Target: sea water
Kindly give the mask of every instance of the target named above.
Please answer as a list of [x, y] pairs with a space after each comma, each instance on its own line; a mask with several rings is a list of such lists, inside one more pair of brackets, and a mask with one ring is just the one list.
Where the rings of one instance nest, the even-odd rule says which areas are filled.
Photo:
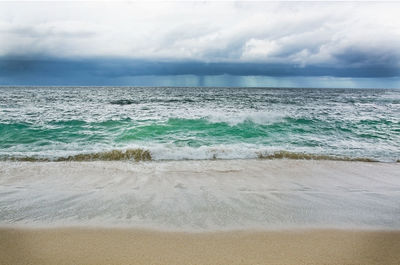
[[[0, 160], [125, 160], [134, 157], [125, 154], [126, 150], [140, 150], [145, 153], [144, 160], [173, 160], [275, 158], [362, 160], [374, 160], [386, 162], [397, 162], [400, 157], [400, 90], [392, 89], [327, 89], [305, 88], [262, 88], [140, 87], [0, 87]], [[141, 160], [141, 154], [136, 159]]]
[[373, 163], [340, 161], [290, 160], [277, 159], [273, 160], [248, 159], [246, 160], [202, 160], [137, 162], [123, 161], [42, 162], [18, 162], [0, 161], [0, 226], [14, 225], [33, 226], [80, 226], [131, 227], [190, 231], [248, 229], [336, 228], [367, 229], [400, 229], [400, 163]]
[[[216, 88], [94, 87], [0, 87], [0, 200], [0, 225], [57, 226], [121, 226], [194, 231], [236, 229], [347, 228], [370, 229], [400, 229], [400, 163], [396, 163], [400, 156], [400, 90], [372, 89]], [[360, 161], [380, 161], [384, 163], [368, 163]]]

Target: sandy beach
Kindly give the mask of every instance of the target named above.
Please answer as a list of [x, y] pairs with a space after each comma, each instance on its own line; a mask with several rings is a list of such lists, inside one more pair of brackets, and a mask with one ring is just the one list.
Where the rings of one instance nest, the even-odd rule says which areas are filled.
[[0, 265], [39, 265], [166, 264], [286, 264], [290, 265], [311, 264], [364, 265], [373, 264], [400, 265], [400, 243], [398, 163], [384, 163], [328, 161], [282, 160], [219, 160], [213, 161], [170, 161], [137, 163], [127, 162], [1, 162], [0, 172]]
[[400, 232], [378, 231], [320, 230], [266, 231], [252, 231], [200, 233], [167, 232], [127, 229], [102, 229], [63, 228], [59, 229], [0, 229], [0, 264], [8, 265], [12, 264], [17, 265], [37, 264], [44, 265], [74, 265], [83, 264], [87, 265], [134, 264], [276, 264], [284, 265], [317, 264], [363, 265], [374, 264], [397, 265], [400, 261]]
[[91, 227], [135, 227], [153, 229], [191, 231], [210, 231], [254, 229], [262, 230], [299, 228], [304, 229], [366, 229], [393, 230], [400, 229], [399, 208], [400, 194], [399, 163], [383, 163], [310, 160], [218, 160], [135, 162], [123, 161], [69, 162], [0, 162], [0, 225], [23, 225], [45, 227], [86, 226]]
[[400, 17], [400, 2], [372, 1], [242, 1], [63, 1], [0, 1], [0, 265], [400, 265]]

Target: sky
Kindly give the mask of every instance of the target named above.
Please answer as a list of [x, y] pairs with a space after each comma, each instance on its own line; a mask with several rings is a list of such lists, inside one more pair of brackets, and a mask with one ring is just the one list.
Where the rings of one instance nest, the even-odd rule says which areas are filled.
[[52, 2], [0, 2], [0, 85], [99, 85], [168, 86], [280, 86], [361, 87], [400, 88], [400, 2], [63, 2]]

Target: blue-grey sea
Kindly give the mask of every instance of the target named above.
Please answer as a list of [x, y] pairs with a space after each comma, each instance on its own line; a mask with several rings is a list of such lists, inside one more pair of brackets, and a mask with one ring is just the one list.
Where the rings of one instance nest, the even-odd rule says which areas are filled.
[[[186, 88], [166, 87], [0, 87], [0, 158], [4, 160], [12, 159], [35, 160], [75, 159], [77, 155], [85, 154], [84, 159], [96, 158], [106, 159], [113, 150], [123, 152], [133, 149], [141, 149], [149, 152], [152, 160], [227, 159], [244, 159], [261, 157], [274, 158], [302, 158], [358, 160], [373, 160], [392, 162], [400, 159], [400, 90], [390, 89], [328, 89], [306, 88], [212, 88], [190, 87]], [[130, 156], [122, 155], [114, 159], [130, 159]]]

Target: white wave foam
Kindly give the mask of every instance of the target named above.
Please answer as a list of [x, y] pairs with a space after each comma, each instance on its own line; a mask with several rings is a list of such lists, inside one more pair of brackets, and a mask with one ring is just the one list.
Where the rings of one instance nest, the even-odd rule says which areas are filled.
[[333, 161], [235, 160], [220, 161], [180, 161], [135, 163], [116, 161], [41, 163], [26, 163], [0, 162], [0, 225], [91, 225], [140, 227], [145, 226], [164, 229], [205, 230], [271, 228], [289, 228], [306, 226], [349, 227], [358, 226], [393, 228], [399, 228], [398, 207], [400, 183], [397, 175], [399, 164], [339, 162]]
[[206, 117], [209, 121], [214, 123], [219, 122], [223, 122], [227, 123], [232, 126], [242, 123], [246, 121], [250, 121], [254, 123], [263, 125], [277, 122], [283, 119], [286, 115], [285, 113], [281, 113], [269, 111], [259, 111], [255, 112], [249, 112], [231, 113], [227, 112], [219, 113], [212, 113]]
[[128, 147], [133, 149], [138, 148], [143, 148], [150, 151], [153, 160], [197, 160], [220, 159], [248, 159], [257, 158], [259, 153], [268, 154], [272, 154], [273, 152], [280, 151], [279, 147], [267, 147], [254, 144], [249, 144], [241, 143], [224, 145], [224, 144], [209, 146], [192, 147], [186, 146], [178, 147], [172, 144], [154, 144], [148, 145], [144, 144], [132, 145]]

